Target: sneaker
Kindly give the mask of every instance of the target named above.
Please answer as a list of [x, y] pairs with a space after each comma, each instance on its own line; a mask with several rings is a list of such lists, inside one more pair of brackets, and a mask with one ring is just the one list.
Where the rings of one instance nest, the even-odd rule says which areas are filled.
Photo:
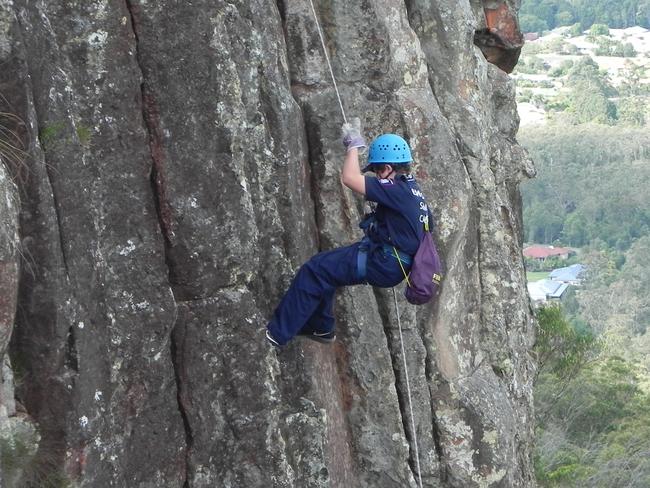
[[334, 331], [325, 332], [311, 331], [306, 332], [299, 332], [298, 336], [304, 337], [321, 343], [330, 343], [335, 342], [336, 336]]
[[266, 333], [266, 338], [269, 343], [270, 344], [276, 349], [281, 349], [281, 344], [274, 339], [270, 334], [270, 333], [267, 328]]

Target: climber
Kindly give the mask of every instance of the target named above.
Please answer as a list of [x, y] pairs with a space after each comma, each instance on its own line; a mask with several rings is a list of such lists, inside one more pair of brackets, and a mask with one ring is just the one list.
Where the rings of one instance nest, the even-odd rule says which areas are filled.
[[[370, 144], [367, 165], [359, 170], [359, 151], [366, 147], [357, 118], [355, 124], [346, 123], [343, 127], [343, 142], [346, 152], [341, 175], [342, 183], [352, 190], [365, 196], [369, 202], [374, 202], [375, 209], [364, 218], [360, 225], [366, 236], [359, 242], [317, 254], [303, 264], [275, 311], [266, 329], [266, 337], [269, 343], [277, 348], [284, 346], [297, 334], [319, 342], [327, 343], [335, 341], [335, 322], [333, 314], [333, 305], [336, 287], [366, 283], [379, 287], [393, 287], [402, 281], [409, 271], [412, 258], [416, 251], [424, 232], [423, 222], [430, 222], [431, 214], [414, 177], [410, 172], [412, 159], [409, 146], [403, 138], [394, 134], [385, 134], [378, 137]], [[377, 177], [363, 176], [368, 171], [374, 172]]]

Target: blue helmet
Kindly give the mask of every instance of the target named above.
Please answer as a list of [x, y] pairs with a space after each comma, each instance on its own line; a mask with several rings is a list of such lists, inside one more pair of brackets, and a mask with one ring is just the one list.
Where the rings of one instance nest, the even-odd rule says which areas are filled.
[[369, 164], [362, 170], [367, 172], [372, 164], [407, 164], [412, 162], [411, 152], [407, 142], [400, 136], [393, 134], [383, 134], [375, 139], [370, 145], [367, 163]]

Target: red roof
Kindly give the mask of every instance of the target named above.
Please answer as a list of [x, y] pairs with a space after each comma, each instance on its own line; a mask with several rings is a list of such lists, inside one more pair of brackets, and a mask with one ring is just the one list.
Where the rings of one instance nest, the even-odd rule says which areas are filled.
[[524, 256], [529, 257], [541, 259], [553, 256], [568, 255], [572, 250], [568, 248], [560, 247], [548, 246], [534, 245], [526, 248], [523, 251]]

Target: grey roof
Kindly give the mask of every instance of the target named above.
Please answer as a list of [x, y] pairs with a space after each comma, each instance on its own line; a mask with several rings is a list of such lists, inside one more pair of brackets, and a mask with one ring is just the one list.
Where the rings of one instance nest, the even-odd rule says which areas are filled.
[[583, 264], [575, 264], [570, 266], [556, 269], [550, 273], [550, 278], [553, 280], [565, 282], [576, 281], [580, 279], [582, 274], [585, 272], [586, 268]]
[[533, 282], [528, 284], [528, 290], [530, 295], [533, 300], [542, 300], [548, 298], [560, 298], [568, 288], [570, 284], [558, 282], [550, 279], [546, 279]]

